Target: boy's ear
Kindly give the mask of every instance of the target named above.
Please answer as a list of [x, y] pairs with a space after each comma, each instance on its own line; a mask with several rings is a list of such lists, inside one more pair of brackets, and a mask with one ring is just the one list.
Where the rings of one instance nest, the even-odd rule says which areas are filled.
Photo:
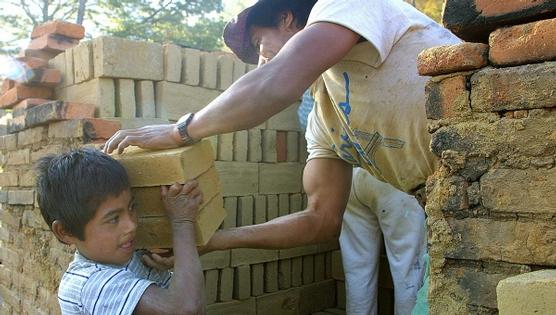
[[279, 26], [285, 29], [290, 30], [297, 29], [297, 25], [296, 25], [293, 13], [291, 11], [288, 11], [281, 13], [280, 20], [280, 24]]
[[58, 239], [61, 242], [65, 244], [70, 245], [75, 243], [75, 237], [70, 234], [64, 227], [61, 221], [57, 220], [53, 220], [55, 221], [52, 224], [52, 230], [55, 235]]

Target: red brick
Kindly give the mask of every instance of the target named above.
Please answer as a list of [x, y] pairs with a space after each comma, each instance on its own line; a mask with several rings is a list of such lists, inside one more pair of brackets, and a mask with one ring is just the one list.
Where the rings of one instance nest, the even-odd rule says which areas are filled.
[[23, 49], [19, 52], [18, 57], [19, 58], [30, 57], [42, 59], [46, 61], [47, 61], [53, 58], [61, 52], [59, 51], [48, 51], [37, 49], [31, 49], [27, 48], [29, 49]]
[[287, 160], [287, 132], [283, 131], [277, 131], [276, 136], [276, 144], [277, 162], [286, 162]]
[[27, 56], [21, 56], [23, 57], [18, 57], [15, 59], [27, 65], [30, 69], [39, 69], [46, 68], [48, 65], [48, 61], [44, 59], [35, 57]]
[[78, 40], [69, 38], [61, 35], [53, 34], [47, 34], [36, 38], [31, 41], [28, 47], [29, 50], [40, 50], [54, 52], [62, 52], [69, 48], [76, 46], [79, 42]]
[[487, 42], [489, 34], [496, 29], [506, 26], [520, 24], [542, 19], [551, 18], [556, 17], [556, 2], [553, 0], [481, 0], [446, 0], [443, 16], [443, 24], [449, 29], [461, 38], [467, 41], [478, 42]]
[[7, 92], [15, 86], [15, 81], [7, 79], [6, 79], [2, 81], [2, 87], [1, 94], [3, 94]]
[[489, 41], [490, 47], [489, 58], [492, 63], [496, 65], [517, 65], [552, 60], [556, 59], [556, 17], [555, 19], [545, 20], [517, 26], [499, 29], [493, 32], [490, 36]]
[[36, 26], [33, 30], [31, 34], [32, 39], [48, 34], [57, 34], [65, 36], [69, 38], [80, 40], [84, 37], [85, 29], [82, 25], [71, 23], [66, 22], [59, 20], [55, 21], [50, 21], [40, 25]]
[[425, 102], [427, 118], [434, 119], [451, 118], [461, 116], [470, 111], [469, 91], [466, 88], [466, 76], [456, 76], [437, 82], [434, 80], [429, 81], [425, 87], [426, 99], [426, 104]]
[[74, 103], [59, 101], [53, 101], [46, 103], [28, 109], [25, 115], [25, 124], [27, 128], [52, 122], [62, 120], [75, 119], [94, 118], [95, 105], [93, 104]]
[[432, 76], [449, 73], [478, 69], [487, 65], [488, 45], [480, 43], [469, 43], [465, 42], [460, 44], [435, 47], [427, 49], [421, 52], [418, 57], [418, 71], [420, 75]]
[[112, 121], [101, 119], [85, 119], [83, 125], [83, 130], [84, 134], [85, 142], [88, 142], [92, 140], [107, 140], [114, 134], [121, 129], [121, 124], [116, 121]]
[[20, 85], [17, 85], [4, 94], [0, 97], [0, 108], [9, 108], [13, 105], [25, 99], [34, 98], [48, 98], [52, 97], [53, 93], [51, 89], [44, 87], [36, 87]]
[[47, 102], [51, 102], [51, 100], [46, 99], [34, 98], [30, 98], [22, 101], [18, 103], [12, 107], [12, 113], [13, 117], [21, 115], [28, 109], [33, 107]]
[[60, 71], [56, 69], [36, 69], [32, 78], [26, 83], [30, 85], [38, 85], [46, 87], [54, 87], [61, 83], [62, 79], [62, 75]]

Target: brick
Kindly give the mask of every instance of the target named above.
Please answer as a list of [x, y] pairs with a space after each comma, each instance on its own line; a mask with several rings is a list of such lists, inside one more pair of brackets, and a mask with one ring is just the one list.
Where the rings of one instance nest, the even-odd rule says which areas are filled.
[[287, 137], [286, 144], [287, 142], [287, 147], [286, 151], [287, 151], [286, 161], [289, 162], [295, 162], [299, 161], [299, 136], [298, 132], [290, 131], [291, 132], [287, 132]]
[[278, 196], [276, 195], [267, 195], [267, 211], [266, 218], [267, 216], [267, 221], [269, 221], [278, 217], [279, 210], [278, 203]]
[[262, 162], [272, 163], [277, 162], [277, 130], [262, 130]]
[[229, 249], [224, 251], [216, 251], [205, 254], [200, 257], [201, 265], [203, 270], [218, 269], [227, 268], [230, 264], [230, 253]]
[[65, 68], [64, 81], [65, 85], [73, 85], [75, 82], [74, 61], [74, 48], [72, 47], [73, 48], [68, 48], [65, 52], [65, 61], [66, 65]]
[[236, 81], [243, 76], [246, 72], [246, 64], [237, 58], [234, 58], [233, 76], [233, 80], [234, 82]]
[[20, 170], [19, 177], [19, 185], [22, 187], [34, 187], [36, 183], [35, 178], [36, 180], [36, 175], [33, 168], [28, 170]]
[[302, 287], [300, 290], [300, 314], [308, 314], [313, 313], [326, 308], [330, 308], [335, 306], [336, 298], [336, 282], [333, 280], [327, 280], [322, 282], [321, 282]]
[[73, 119], [77, 119], [92, 118], [94, 115], [95, 107], [93, 104], [71, 103], [60, 101], [53, 101], [38, 105], [27, 110], [27, 113], [25, 119], [25, 124], [27, 128], [50, 123], [55, 121]]
[[290, 213], [289, 200], [289, 195], [287, 194], [280, 194], [278, 200], [278, 216], [284, 216], [289, 214]]
[[106, 141], [119, 130], [121, 129], [120, 123], [116, 121], [111, 121], [103, 119], [86, 119], [82, 120], [83, 128], [83, 135], [85, 143], [90, 142], [94, 140], [102, 140]]
[[236, 300], [224, 303], [220, 303], [209, 305], [206, 307], [207, 315], [219, 315], [223, 314], [236, 315], [256, 315], [255, 301], [254, 297], [250, 299], [246, 299], [239, 301]]
[[292, 289], [264, 295], [256, 298], [257, 304], [257, 309], [256, 307], [257, 314], [274, 315], [290, 315], [305, 314], [303, 313], [299, 313], [300, 297], [300, 290], [296, 288], [297, 289]]
[[329, 252], [325, 253], [325, 278], [327, 279], [331, 279], [332, 277], [332, 253], [334, 252]]
[[7, 195], [7, 191], [4, 191], [0, 190], [0, 203], [7, 203], [8, 198]]
[[8, 204], [13, 205], [30, 205], [34, 204], [34, 190], [11, 190], [9, 191], [8, 192]]
[[218, 135], [214, 135], [207, 138], [204, 138], [211, 142], [211, 145], [213, 149], [213, 159], [215, 160], [217, 159], [218, 147]]
[[315, 282], [320, 282], [324, 280], [325, 280], [325, 254], [321, 253], [314, 256], [314, 278]]
[[[138, 216], [164, 216], [166, 213], [164, 209], [164, 205], [161, 199], [161, 191], [160, 187], [133, 187], [132, 192], [135, 198], [137, 204], [136, 209]], [[198, 206], [201, 209], [206, 206], [212, 199], [215, 196], [220, 192], [221, 187], [215, 167], [211, 167], [210, 169], [204, 172], [196, 178], [196, 179], [203, 194], [203, 202]], [[167, 184], [171, 184], [169, 181]]]
[[136, 116], [135, 88], [133, 80], [125, 79], [119, 79], [115, 81], [116, 93], [116, 116], [126, 118], [135, 118]]
[[423, 50], [418, 56], [418, 71], [420, 75], [427, 76], [431, 76], [478, 69], [484, 67], [488, 64], [488, 52], [489, 46], [481, 43], [474, 43], [464, 42], [459, 44], [434, 47]]
[[259, 129], [249, 129], [248, 132], [248, 161], [253, 162], [258, 162], [262, 161], [262, 131]]
[[218, 56], [217, 63], [218, 72], [217, 81], [217, 87], [221, 90], [225, 90], [230, 87], [234, 80], [234, 59], [233, 55], [229, 54], [225, 54]]
[[28, 49], [33, 50], [40, 50], [52, 52], [57, 53], [62, 52], [68, 49], [77, 45], [79, 41], [74, 39], [69, 38], [61, 35], [53, 34], [46, 34], [39, 37], [32, 39], [29, 44]]
[[496, 289], [498, 303], [497, 304], [500, 314], [516, 315], [519, 314], [551, 314], [556, 308], [556, 270], [541, 270], [508, 278], [499, 282]]
[[543, 169], [539, 170], [533, 169], [525, 170], [493, 169], [481, 177], [480, 186], [480, 194], [483, 206], [495, 212], [524, 213], [548, 214], [553, 215], [556, 211], [554, 207], [556, 203], [556, 196], [552, 193], [556, 183], [556, 169], [552, 168], [547, 170]]
[[227, 228], [236, 227], [237, 225], [238, 198], [236, 197], [225, 197], [224, 200], [224, 208], [226, 209], [227, 215], [225, 219], [223, 224], [223, 228]]
[[93, 63], [93, 50], [91, 41], [84, 41], [77, 46], [72, 49], [73, 55], [73, 63], [74, 79], [74, 83], [79, 83], [93, 79], [94, 74]]
[[21, 304], [21, 299], [20, 295], [7, 288], [4, 285], [0, 285], [0, 294], [6, 303], [1, 303], [3, 304], [7, 304], [11, 306], [15, 309], [19, 309], [19, 305]]
[[279, 164], [260, 164], [259, 175], [259, 193], [264, 194], [291, 193], [297, 193], [301, 191], [301, 186], [302, 166], [298, 163], [281, 163]]
[[240, 266], [235, 268], [234, 281], [234, 291], [233, 298], [241, 300], [246, 299], [250, 297], [251, 289], [250, 284], [251, 280], [250, 276], [251, 272], [250, 270], [250, 266]]
[[205, 300], [207, 304], [212, 304], [216, 302], [217, 301], [218, 287], [219, 274], [219, 270], [215, 269], [216, 270], [211, 270], [205, 271], [204, 275], [205, 277]]
[[23, 212], [22, 221], [23, 226], [27, 226], [37, 230], [50, 231], [49, 227], [45, 222], [38, 210], [34, 211], [30, 210], [26, 210]]
[[19, 182], [18, 181], [18, 176], [17, 172], [16, 172], [5, 171], [0, 173], [0, 185], [1, 187], [14, 186], [18, 186]]
[[151, 81], [142, 80], [136, 82], [135, 87], [135, 91], [137, 110], [137, 116], [145, 118], [156, 118], [156, 110], [154, 90], [154, 83]]
[[158, 81], [163, 80], [163, 52], [162, 45], [155, 43], [143, 41], [137, 41], [113, 37], [102, 36], [93, 40], [94, 72], [94, 77], [104, 77], [121, 78]]
[[231, 254], [231, 265], [232, 267], [244, 265], [249, 264], [256, 264], [268, 262], [278, 260], [278, 250], [253, 249], [247, 248], [240, 248], [238, 249], [232, 249]]
[[[224, 162], [216, 161], [215, 165], [219, 174], [223, 188], [222, 192], [224, 197], [231, 196], [241, 196], [257, 194], [259, 190], [258, 169], [258, 163], [240, 162]], [[237, 179], [241, 178], [241, 180]]]
[[60, 51], [43, 50], [39, 49], [32, 49], [26, 48], [28, 49], [21, 49], [17, 56], [18, 57], [31, 57], [43, 59], [48, 61], [49, 60], [60, 54]]
[[2, 226], [10, 226], [17, 230], [21, 227], [21, 216], [4, 209], [0, 210], [0, 215], [2, 223]]
[[215, 53], [202, 53], [201, 56], [201, 63], [200, 61], [201, 69], [201, 86], [211, 89], [215, 89], [217, 86], [217, 68], [218, 58], [219, 54]]
[[238, 131], [234, 132], [233, 147], [233, 151], [234, 161], [245, 162], [248, 160], [248, 131], [244, 130], [240, 131]]
[[254, 201], [252, 196], [245, 196], [237, 198], [239, 202], [238, 205], [237, 222], [237, 226], [246, 226], [254, 224], [254, 218], [253, 211]]
[[529, 65], [498, 69], [486, 69], [478, 72], [471, 77], [471, 104], [473, 111], [482, 112], [529, 109], [549, 107], [556, 106], [556, 93], [551, 92], [556, 89], [556, 80], [552, 80], [556, 74], [556, 62], [547, 62], [542, 64]]
[[157, 117], [164, 118], [177, 121], [182, 115], [188, 112], [196, 112], [198, 111], [208, 104], [220, 94], [219, 91], [196, 87], [170, 82], [161, 81], [155, 84], [155, 92], [157, 108]]
[[48, 60], [45, 60], [40, 58], [25, 56], [21, 57], [16, 57], [16, 61], [23, 62], [28, 68], [32, 70], [39, 69], [43, 69], [47, 67], [49, 63]]
[[251, 265], [251, 296], [255, 296], [256, 297], [262, 295], [265, 291], [264, 292], [265, 276], [265, 264], [253, 264], [255, 265]]
[[443, 16], [443, 24], [459, 37], [467, 41], [476, 42], [486, 42], [489, 34], [494, 30], [503, 26], [519, 24], [530, 21], [541, 19], [545, 17], [553, 17], [556, 13], [556, 4], [550, 0], [511, 0], [501, 1], [479, 0], [448, 0], [445, 4]]
[[302, 273], [303, 285], [305, 285], [310, 284], [314, 282], [314, 256], [310, 255], [303, 257]]
[[83, 38], [85, 34], [85, 29], [82, 25], [71, 23], [66, 22], [59, 20], [51, 21], [36, 26], [33, 30], [31, 34], [31, 38], [35, 38], [40, 37], [44, 35], [51, 34], [57, 34], [62, 35], [66, 37], [79, 40]]
[[17, 147], [17, 135], [13, 134], [9, 135], [6, 135], [0, 136], [0, 150], [5, 150], [12, 151], [16, 149]]
[[287, 132], [283, 131], [277, 131], [276, 134], [276, 151], [277, 155], [276, 158], [277, 162], [286, 162], [288, 158], [287, 147], [288, 149], [287, 141], [288, 137]]
[[258, 196], [254, 196], [254, 206], [253, 223], [255, 224], [259, 224], [263, 223], [267, 221], [266, 216], [266, 197], [261, 195], [256, 195]]
[[222, 161], [233, 161], [234, 145], [234, 134], [232, 133], [229, 133], [225, 134], [219, 134], [218, 137], [218, 147], [217, 160]]
[[271, 261], [273, 262], [268, 262], [264, 264], [264, 289], [266, 293], [270, 293], [278, 291], [278, 261]]
[[292, 264], [291, 268], [292, 272], [291, 281], [292, 287], [298, 287], [302, 285], [303, 281], [303, 258], [301, 257], [296, 257], [292, 259], [291, 260]]
[[[3, 227], [0, 227], [0, 240], [4, 242], [5, 244], [10, 242], [10, 234], [9, 230], [5, 227], [1, 226]], [[4, 274], [3, 276], [3, 269], [0, 268], [0, 283], [2, 283], [2, 281], [6, 279], [5, 276]]]
[[300, 133], [299, 144], [299, 160], [300, 162], [305, 163], [308, 157], [307, 146], [306, 140], [304, 134], [302, 133]]
[[447, 78], [439, 82], [431, 79], [425, 86], [426, 101], [425, 105], [427, 118], [432, 119], [437, 119], [460, 117], [470, 113], [471, 106], [469, 97], [470, 92], [467, 88], [467, 80], [465, 76], [457, 76], [453, 77]]
[[52, 90], [46, 87], [30, 86], [17, 85], [6, 93], [0, 96], [0, 108], [9, 108], [21, 101], [25, 99], [32, 98], [37, 98], [48, 99], [53, 96]]
[[292, 264], [290, 259], [285, 259], [287, 260], [280, 260], [278, 263], [278, 286], [280, 290], [282, 290], [287, 289], [291, 287], [292, 268]]
[[279, 113], [268, 119], [265, 125], [265, 129], [270, 129], [286, 131], [302, 131], [299, 124], [299, 120], [297, 115], [297, 111], [300, 103], [298, 102], [291, 105]]
[[516, 65], [546, 61], [552, 60], [556, 59], [556, 19], [538, 21], [522, 25], [499, 29], [490, 34], [489, 41], [490, 48], [489, 59], [493, 64], [501, 66]]
[[183, 61], [182, 71], [181, 82], [193, 86], [198, 86], [200, 83], [200, 60], [201, 53], [199, 50], [187, 48], [182, 49], [182, 63]]
[[23, 147], [32, 144], [38, 143], [45, 139], [46, 134], [46, 128], [44, 127], [35, 127], [37, 128], [33, 128], [22, 131], [17, 134], [19, 147]]
[[53, 100], [43, 99], [30, 98], [22, 101], [18, 103], [13, 107], [12, 108], [12, 113], [13, 117], [24, 115], [27, 109], [49, 102]]
[[445, 254], [446, 257], [456, 259], [485, 260], [501, 261], [511, 263], [537, 265], [545, 265], [556, 264], [556, 250], [553, 245], [553, 236], [545, 231], [553, 231], [556, 226], [555, 222], [547, 221], [530, 222], [519, 220], [512, 221], [478, 218], [456, 219], [450, 218], [448, 220], [453, 236], [452, 250]]
[[[177, 182], [184, 182], [189, 179], [195, 178], [209, 169], [212, 165], [212, 149], [208, 141], [203, 141], [192, 146], [166, 150], [155, 151], [143, 150], [135, 147], [126, 149], [122, 155], [115, 154], [111, 155], [120, 162], [127, 170], [132, 187], [147, 187], [165, 185], [171, 184]], [[164, 168], [160, 168], [159, 165], [164, 165]]]
[[341, 252], [338, 250], [332, 252], [332, 263], [331, 261], [332, 267], [332, 278], [336, 280], [344, 280], [345, 278], [343, 267], [342, 260]]
[[219, 283], [220, 283], [218, 291], [218, 300], [222, 302], [227, 302], [233, 300], [233, 276], [234, 276], [232, 268], [223, 268], [220, 272], [220, 278]]
[[43, 60], [49, 64], [47, 65], [51, 68], [56, 69], [60, 71], [62, 75], [62, 82], [61, 86], [67, 86], [65, 77], [66, 73], [66, 53], [63, 52], [58, 54], [53, 58], [49, 60], [45, 60], [40, 58], [30, 57], [17, 57], [20, 58], [34, 58], [39, 60]]
[[38, 151], [32, 151], [30, 155], [30, 159], [31, 163], [35, 163], [39, 159], [47, 155], [52, 154], [59, 154], [63, 152], [65, 148], [61, 145], [57, 144], [52, 144], [45, 146], [41, 147]]
[[164, 58], [164, 80], [166, 81], [175, 82], [179, 83], [181, 81], [182, 63], [182, 55], [181, 48], [174, 44], [166, 44], [163, 46]]
[[7, 157], [7, 165], [20, 165], [29, 164], [30, 162], [30, 153], [29, 149], [20, 149], [22, 150], [12, 151], [8, 152]]
[[281, 249], [279, 252], [279, 258], [281, 259], [285, 259], [303, 256], [306, 255], [310, 255], [314, 254], [318, 252], [318, 245], [316, 244], [310, 244], [312, 245], [307, 245], [301, 246], [285, 249]]
[[1, 94], [7, 93], [6, 92], [14, 87], [16, 82], [12, 80], [8, 79], [4, 79], [3, 81], [2, 79], [2, 87]]
[[290, 196], [290, 200], [289, 213], [293, 213], [298, 212], [302, 210], [304, 210], [302, 203], [303, 202], [301, 194], [293, 194], [291, 195]]
[[73, 102], [95, 104], [97, 109], [95, 113], [95, 117], [115, 117], [115, 96], [116, 94], [114, 80], [105, 78], [98, 78], [78, 84], [60, 89], [56, 91], [56, 99], [57, 99], [69, 102]]

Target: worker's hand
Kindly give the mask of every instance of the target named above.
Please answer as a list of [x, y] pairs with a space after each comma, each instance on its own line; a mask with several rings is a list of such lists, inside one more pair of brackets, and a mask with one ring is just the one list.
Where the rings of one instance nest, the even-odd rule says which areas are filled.
[[163, 257], [156, 253], [150, 252], [148, 252], [141, 257], [143, 263], [149, 267], [154, 268], [161, 271], [165, 271], [173, 268], [174, 266], [174, 256], [164, 257]]
[[210, 253], [211, 252], [219, 250], [223, 250], [225, 248], [222, 248], [217, 245], [218, 241], [218, 239], [220, 239], [223, 237], [219, 237], [222, 231], [223, 230], [217, 230], [205, 245], [197, 246], [197, 249], [199, 256]]
[[202, 194], [197, 181], [191, 180], [182, 185], [177, 183], [169, 187], [165, 186], [161, 186], [161, 193], [163, 202], [165, 206], [168, 217], [172, 223], [195, 223], [199, 207], [202, 202]]
[[135, 129], [121, 130], [117, 132], [107, 141], [103, 147], [103, 151], [108, 154], [116, 150], [120, 155], [128, 145], [134, 145], [146, 149], [166, 149], [179, 147], [183, 144], [176, 124], [168, 124], [166, 125], [151, 125]]

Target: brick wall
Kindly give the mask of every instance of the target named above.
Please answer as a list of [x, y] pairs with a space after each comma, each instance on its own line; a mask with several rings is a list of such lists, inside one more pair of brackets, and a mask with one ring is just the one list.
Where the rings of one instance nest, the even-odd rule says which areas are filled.
[[[494, 19], [495, 13], [483, 9], [481, 19], [492, 21], [487, 30], [472, 35], [478, 38], [489, 38], [488, 44], [465, 43], [457, 45], [433, 48], [422, 52], [419, 58], [419, 70], [422, 75], [433, 76], [427, 86], [427, 113], [429, 120], [429, 130], [432, 135], [431, 150], [441, 159], [441, 166], [427, 182], [428, 202], [426, 208], [429, 231], [429, 247], [431, 259], [431, 279], [429, 295], [432, 314], [498, 314], [496, 288], [500, 280], [526, 272], [556, 267], [556, 194], [555, 158], [556, 154], [556, 41], [556, 19], [543, 19], [547, 15], [554, 15], [555, 9], [552, 1], [507, 1], [503, 19]], [[462, 12], [446, 10], [444, 20], [449, 22], [460, 18]], [[487, 5], [485, 1], [469, 0], [475, 4], [469, 8]], [[535, 21], [525, 24], [518, 24], [524, 16]], [[447, 0], [446, 8], [457, 6], [459, 2]], [[459, 32], [472, 25], [460, 25], [455, 31]], [[536, 11], [545, 8], [542, 14]], [[490, 6], [490, 10], [501, 9]]]

